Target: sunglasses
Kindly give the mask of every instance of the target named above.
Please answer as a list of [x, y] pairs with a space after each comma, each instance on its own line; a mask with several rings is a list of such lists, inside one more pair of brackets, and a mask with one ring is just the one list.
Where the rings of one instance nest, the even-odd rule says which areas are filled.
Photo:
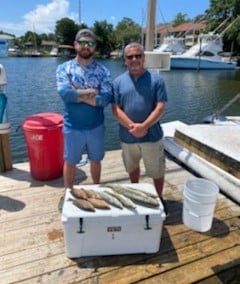
[[126, 58], [129, 60], [133, 60], [133, 58], [139, 59], [142, 58], [142, 54], [136, 54], [134, 55], [126, 55]]
[[87, 46], [91, 47], [95, 45], [95, 41], [80, 40], [77, 42], [82, 46], [89, 45]]

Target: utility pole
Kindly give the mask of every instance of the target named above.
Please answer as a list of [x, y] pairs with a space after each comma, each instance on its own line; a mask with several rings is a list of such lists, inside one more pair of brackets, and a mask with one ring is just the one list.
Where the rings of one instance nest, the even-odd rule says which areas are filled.
[[78, 0], [78, 16], [79, 20], [78, 18], [79, 22], [79, 24], [80, 26], [82, 22], [81, 15], [81, 0]]
[[146, 39], [145, 50], [148, 51], [152, 51], [154, 46], [154, 35], [156, 23], [155, 17], [156, 19], [156, 0], [148, 0], [148, 15], [147, 22]]

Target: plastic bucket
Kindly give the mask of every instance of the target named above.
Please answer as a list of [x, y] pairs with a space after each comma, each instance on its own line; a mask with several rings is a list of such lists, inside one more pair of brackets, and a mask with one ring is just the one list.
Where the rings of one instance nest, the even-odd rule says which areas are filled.
[[183, 208], [183, 222], [186, 226], [195, 231], [201, 232], [205, 232], [211, 229], [212, 225], [213, 218], [213, 214], [202, 216], [197, 215], [185, 208]]
[[214, 212], [215, 206], [215, 202], [213, 207], [213, 203], [201, 203], [190, 198], [187, 195], [183, 194], [184, 198], [183, 201], [183, 205], [186, 209], [199, 215], [199, 216], [203, 216], [211, 214], [215, 213]]
[[26, 142], [30, 166], [30, 171], [33, 178], [39, 180], [50, 180], [58, 178], [62, 176], [63, 172], [63, 135], [62, 133], [63, 119], [62, 115], [54, 113], [40, 113], [26, 118], [22, 124], [22, 129], [24, 130], [24, 134]]
[[0, 134], [6, 134], [10, 133], [11, 127], [10, 123], [0, 123]]
[[183, 223], [190, 228], [194, 230], [202, 232], [207, 231], [211, 228], [216, 201], [219, 190], [218, 186], [214, 183], [208, 180], [201, 178], [194, 178], [196, 179], [187, 180], [184, 185], [183, 198]]
[[184, 194], [193, 200], [194, 200], [201, 203], [212, 203], [216, 201], [219, 190], [218, 186], [214, 183], [213, 182], [206, 179], [200, 178], [193, 178], [195, 179], [190, 179], [185, 182], [184, 187]]

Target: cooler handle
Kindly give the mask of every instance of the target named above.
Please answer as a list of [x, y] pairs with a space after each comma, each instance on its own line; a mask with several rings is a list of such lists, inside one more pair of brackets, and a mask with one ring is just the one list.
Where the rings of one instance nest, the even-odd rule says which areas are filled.
[[146, 215], [145, 217], [146, 225], [145, 230], [151, 230], [152, 229], [149, 225], [149, 215]]
[[80, 234], [85, 233], [83, 229], [83, 218], [79, 218], [79, 224], [80, 228], [79, 226], [79, 231], [76, 232]]

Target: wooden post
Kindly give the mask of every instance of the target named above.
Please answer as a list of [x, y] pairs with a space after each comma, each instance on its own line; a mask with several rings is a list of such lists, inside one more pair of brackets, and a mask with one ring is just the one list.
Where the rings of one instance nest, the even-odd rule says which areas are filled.
[[154, 37], [156, 22], [155, 23], [156, 11], [156, 0], [148, 0], [148, 15], [147, 26], [146, 37], [146, 41], [145, 50], [148, 51], [152, 51], [154, 46]]
[[5, 170], [4, 159], [3, 154], [2, 139], [2, 135], [0, 135], [0, 172], [4, 172]]
[[12, 169], [12, 160], [10, 146], [9, 139], [9, 135], [7, 134], [0, 134], [0, 172], [4, 172]]

